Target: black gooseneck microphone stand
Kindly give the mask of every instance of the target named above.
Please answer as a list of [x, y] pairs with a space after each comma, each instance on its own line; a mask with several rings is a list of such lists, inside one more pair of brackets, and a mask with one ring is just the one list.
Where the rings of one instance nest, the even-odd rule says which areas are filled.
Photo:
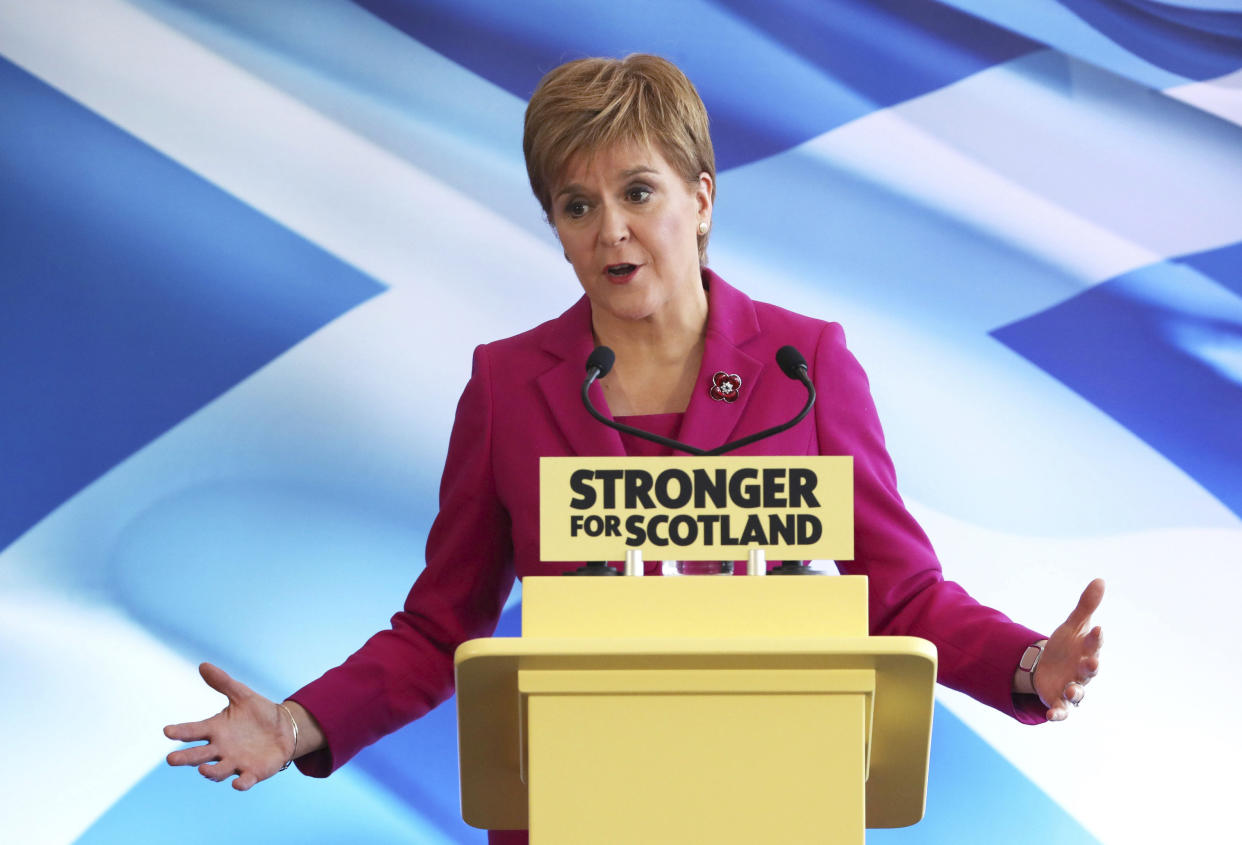
[[721, 455], [787, 430], [804, 419], [816, 401], [816, 391], [809, 377], [806, 360], [796, 348], [787, 345], [778, 350], [776, 360], [782, 371], [789, 378], [800, 381], [807, 390], [807, 401], [799, 413], [789, 421], [709, 450], [702, 449], [621, 423], [606, 417], [595, 408], [589, 397], [589, 389], [594, 381], [607, 375], [615, 362], [615, 355], [611, 349], [605, 346], [596, 347], [588, 358], [586, 364], [587, 376], [582, 385], [581, 395], [584, 406], [595, 419], [613, 429], [671, 448], [697, 456], [714, 456]]

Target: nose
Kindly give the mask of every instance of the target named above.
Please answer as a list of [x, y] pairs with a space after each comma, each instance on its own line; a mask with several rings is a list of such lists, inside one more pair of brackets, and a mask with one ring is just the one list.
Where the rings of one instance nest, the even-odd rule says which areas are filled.
[[623, 209], [612, 203], [605, 203], [601, 209], [599, 239], [602, 245], [609, 246], [615, 246], [627, 240], [629, 235], [628, 220]]

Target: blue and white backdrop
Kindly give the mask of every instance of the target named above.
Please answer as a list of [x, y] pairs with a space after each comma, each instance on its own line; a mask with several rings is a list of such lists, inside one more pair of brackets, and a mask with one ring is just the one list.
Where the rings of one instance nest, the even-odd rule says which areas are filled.
[[1107, 577], [1105, 667], [1081, 711], [1065, 724], [1026, 729], [951, 692], [939, 697], [927, 818], [918, 829], [871, 833], [871, 842], [1213, 842], [1234, 825], [1239, 682], [1236, 625], [1242, 542], [1242, 14], [1238, 0], [706, 0], [589, 3], [566, 0], [0, 0], [0, 817], [4, 842], [481, 842], [458, 818], [451, 706], [379, 744], [327, 782], [287, 773], [244, 795], [164, 765], [163, 723], [214, 713], [221, 703], [197, 678], [196, 662], [211, 659], [276, 697], [338, 661], [392, 613], [419, 570], [451, 417], [475, 344], [520, 331], [559, 312], [577, 297], [576, 283], [526, 186], [519, 144], [523, 104], [542, 72], [570, 57], [648, 51], [670, 56], [697, 82], [712, 115], [720, 167], [712, 266], [752, 295], [843, 324], [870, 375], [908, 503], [930, 532], [951, 577], [1033, 627], [1052, 628], [1093, 575]]

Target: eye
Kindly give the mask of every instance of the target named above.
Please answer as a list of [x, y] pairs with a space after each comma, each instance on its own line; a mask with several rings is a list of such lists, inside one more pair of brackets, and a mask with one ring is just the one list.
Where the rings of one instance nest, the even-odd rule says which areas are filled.
[[650, 199], [652, 192], [650, 188], [643, 186], [635, 186], [627, 189], [626, 196], [629, 201], [638, 204], [645, 203]]
[[567, 203], [564, 210], [569, 217], [577, 219], [583, 217], [589, 210], [589, 206], [584, 200], [578, 199], [573, 199]]

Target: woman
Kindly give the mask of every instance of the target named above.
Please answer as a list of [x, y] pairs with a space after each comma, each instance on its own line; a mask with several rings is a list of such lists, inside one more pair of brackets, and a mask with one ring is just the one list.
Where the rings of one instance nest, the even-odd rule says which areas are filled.
[[[584, 361], [594, 345], [607, 345], [616, 352], [615, 368], [593, 387], [596, 402], [617, 418], [642, 417], [641, 426], [705, 448], [784, 420], [803, 403], [800, 389], [772, 364], [776, 348], [789, 343], [808, 353], [820, 397], [813, 419], [741, 451], [752, 454], [846, 454], [855, 456], [856, 560], [839, 564], [843, 572], [869, 575], [872, 633], [926, 637], [940, 650], [940, 680], [1028, 723], [1063, 719], [1097, 670], [1101, 631], [1089, 625], [1104, 589], [1098, 580], [1089, 585], [1070, 617], [1047, 639], [972, 601], [957, 585], [944, 581], [928, 539], [903, 507], [864, 374], [845, 347], [841, 327], [750, 300], [704, 266], [715, 195], [715, 168], [705, 109], [692, 85], [673, 65], [657, 57], [636, 55], [623, 60], [585, 59], [557, 67], [542, 80], [527, 109], [524, 148], [531, 185], [585, 291], [585, 296], [562, 316], [520, 335], [476, 349], [473, 373], [459, 404], [441, 486], [440, 511], [427, 541], [427, 566], [389, 629], [376, 635], [348, 660], [279, 705], [261, 697], [207, 663], [201, 669], [206, 682], [230, 698], [225, 710], [208, 720], [166, 727], [169, 738], [208, 743], [171, 753], [167, 760], [246, 789], [295, 761], [304, 773], [324, 777], [366, 745], [421, 715], [452, 693], [452, 654], [460, 641], [491, 634], [515, 576], [558, 573], [566, 566], [538, 561], [537, 464], [539, 456], [657, 454], [662, 450], [604, 427], [590, 418], [577, 399]], [[716, 371], [740, 376], [738, 394], [723, 402], [708, 391]]]

